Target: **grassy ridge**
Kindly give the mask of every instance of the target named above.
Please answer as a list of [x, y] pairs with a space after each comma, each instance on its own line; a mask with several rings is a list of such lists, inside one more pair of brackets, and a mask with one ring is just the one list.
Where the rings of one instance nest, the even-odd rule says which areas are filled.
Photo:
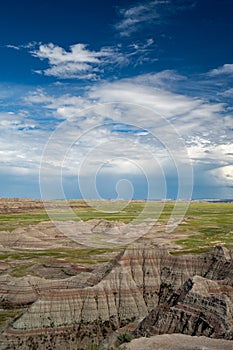
[[185, 221], [179, 225], [178, 232], [182, 233], [183, 232], [187, 234], [186, 238], [177, 240], [176, 243], [184, 248], [180, 251], [183, 253], [201, 253], [210, 250], [217, 244], [221, 243], [228, 248], [233, 249], [233, 203], [191, 203], [191, 204], [186, 214]]
[[[92, 219], [102, 219], [120, 221], [127, 223], [138, 217], [139, 214], [142, 213], [145, 208], [145, 202], [137, 201], [132, 201], [128, 204], [120, 201], [120, 206], [124, 209], [114, 212], [116, 205], [114, 202], [108, 201], [106, 206], [107, 210], [97, 210], [101, 203], [93, 201], [89, 205], [84, 200], [76, 201], [70, 201], [69, 204], [76, 216], [75, 220], [82, 220], [86, 221]], [[17, 213], [0, 214], [0, 231], [11, 231], [17, 228], [27, 226], [31, 224], [36, 224], [42, 221], [49, 221], [50, 219], [48, 214], [50, 211], [52, 213], [52, 217], [58, 220], [63, 220], [62, 212], [62, 208], [48, 209], [48, 213], [44, 208], [27, 211], [27, 210]], [[169, 217], [174, 206], [174, 203], [165, 203], [163, 210], [159, 219], [165, 221]], [[156, 211], [160, 214], [161, 202], [152, 202], [151, 207], [147, 204], [146, 210], [147, 215], [151, 209], [152, 216], [154, 216]], [[53, 204], [62, 205], [62, 202], [57, 201]]]

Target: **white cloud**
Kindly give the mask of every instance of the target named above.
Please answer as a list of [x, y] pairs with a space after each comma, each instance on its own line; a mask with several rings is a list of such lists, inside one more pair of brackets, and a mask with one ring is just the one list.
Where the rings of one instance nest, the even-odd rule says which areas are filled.
[[20, 47], [15, 45], [9, 44], [5, 46], [7, 47], [7, 48], [16, 50], [20, 50]]
[[[175, 80], [185, 79], [174, 72], [166, 71], [156, 74], [148, 74], [129, 79], [125, 79], [110, 83], [104, 81], [88, 89], [84, 95], [80, 96], [76, 96], [69, 94], [62, 95], [58, 97], [50, 96], [40, 90], [29, 95], [26, 99], [27, 103], [36, 104], [43, 104], [44, 108], [53, 110], [58, 118], [70, 120], [72, 118], [79, 117], [81, 111], [94, 106], [98, 106], [99, 120], [101, 124], [104, 117], [115, 118], [119, 122], [135, 124], [139, 123], [140, 127], [147, 129], [157, 130], [168, 127], [168, 122], [175, 127], [179, 135], [190, 144], [194, 143], [193, 138], [201, 137], [203, 139], [222, 144], [231, 140], [231, 134], [229, 128], [232, 122], [232, 115], [222, 115], [225, 107], [223, 103], [210, 103], [200, 98], [194, 98], [165, 90], [165, 81], [171, 79]], [[83, 111], [89, 114], [89, 118], [83, 118], [79, 126], [86, 128], [88, 124], [91, 128], [92, 122], [96, 117], [95, 112], [92, 116], [90, 112]], [[159, 126], [156, 122], [156, 115], [161, 117]], [[124, 103], [124, 110], [118, 107]], [[147, 108], [147, 113], [142, 112]], [[210, 120], [212, 128], [209, 128]]]
[[[194, 99], [157, 88], [152, 85], [152, 79], [146, 82], [146, 77], [139, 77], [134, 79], [128, 79], [111, 83], [106, 83], [102, 84], [97, 87], [93, 87], [90, 93], [90, 97], [94, 99], [98, 99], [103, 102], [122, 102], [132, 104], [139, 106], [153, 108], [154, 112], [159, 114], [166, 118], [175, 116], [179, 114], [187, 113], [196, 108], [200, 105], [200, 101]], [[147, 126], [146, 117], [145, 119], [145, 127]], [[155, 80], [157, 84], [156, 78]]]
[[221, 93], [218, 94], [224, 96], [222, 97], [232, 98], [233, 96], [233, 88], [229, 88], [231, 89], [228, 89]]
[[31, 118], [27, 113], [20, 112], [17, 114], [13, 112], [9, 113], [0, 113], [0, 147], [1, 169], [8, 169], [9, 172], [19, 174], [23, 172], [33, 173], [38, 171], [39, 164], [44, 145], [49, 133], [49, 131], [41, 130], [37, 121]]
[[101, 72], [101, 69], [107, 64], [111, 62], [113, 64], [121, 64], [125, 61], [123, 55], [116, 49], [109, 47], [104, 47], [99, 50], [101, 51], [92, 51], [87, 48], [88, 45], [80, 44], [71, 45], [68, 51], [61, 47], [52, 43], [47, 44], [40, 44], [38, 49], [30, 50], [33, 56], [42, 60], [48, 60], [49, 65], [50, 67], [44, 70], [38, 70], [35, 72], [42, 74], [42, 73], [48, 76], [53, 76], [62, 79], [96, 79]]
[[[21, 112], [1, 113], [0, 118], [1, 148], [1, 164], [5, 169], [9, 167], [15, 171], [22, 167], [24, 173], [28, 169], [29, 173], [38, 170], [41, 156], [44, 146], [55, 128], [54, 119], [58, 125], [58, 132], [55, 136], [54, 143], [46, 160], [53, 171], [62, 166], [64, 175], [69, 176], [77, 175], [83, 160], [89, 158], [89, 165], [84, 169], [85, 173], [94, 171], [100, 167], [105, 175], [116, 174], [130, 170], [133, 166], [133, 171], [140, 174], [142, 168], [148, 175], [153, 172], [162, 178], [161, 169], [170, 174], [175, 174], [174, 161], [184, 164], [191, 161], [194, 168], [198, 169], [199, 177], [209, 178], [209, 183], [230, 185], [229, 172], [233, 164], [232, 145], [232, 133], [231, 129], [233, 117], [230, 113], [226, 114], [225, 105], [221, 103], [211, 103], [201, 98], [195, 98], [168, 91], [166, 81], [171, 81], [175, 83], [186, 78], [172, 71], [165, 71], [155, 74], [148, 74], [112, 82], [103, 81], [87, 89], [82, 94], [75, 93], [64, 94], [64, 85], [56, 88], [56, 95], [50, 95], [46, 89], [39, 89], [27, 95], [24, 99], [24, 108], [28, 108], [32, 113]], [[33, 111], [40, 113], [32, 118]], [[67, 122], [59, 126], [61, 119]], [[216, 169], [227, 169], [228, 173]], [[49, 121], [52, 117], [52, 130]], [[101, 166], [108, 163], [112, 166]], [[47, 120], [43, 120], [45, 115]], [[152, 168], [152, 158], [154, 163]]]
[[102, 47], [99, 51], [90, 50], [87, 45], [80, 43], [75, 44], [70, 46], [68, 50], [52, 43], [45, 44], [33, 42], [23, 45], [16, 46], [10, 44], [5, 47], [17, 50], [26, 50], [34, 57], [38, 59], [47, 61], [48, 67], [44, 69], [37, 69], [33, 71], [36, 73], [55, 77], [59, 79], [80, 79], [88, 81], [92, 80], [96, 80], [103, 76], [108, 70], [112, 74], [114, 70], [130, 64], [136, 66], [144, 63], [145, 62], [153, 62], [158, 60], [154, 53], [154, 40], [151, 38], [141, 41], [137, 41], [125, 46], [119, 45]]
[[215, 178], [217, 183], [224, 186], [228, 185], [228, 186], [232, 187], [233, 185], [233, 165], [226, 165], [228, 166], [219, 167], [215, 169], [210, 171], [211, 175]]
[[24, 97], [24, 103], [29, 106], [35, 108], [36, 105], [40, 105], [45, 110], [51, 111], [55, 112], [55, 117], [59, 119], [69, 119], [76, 116], [81, 111], [91, 106], [92, 102], [88, 99], [84, 97], [80, 96], [76, 96], [71, 94], [66, 94], [58, 96], [49, 95], [42, 89], [37, 89]]
[[30, 42], [26, 44], [19, 45], [15, 45], [11, 44], [5, 45], [6, 48], [17, 50], [17, 51], [23, 49], [32, 49], [41, 44], [41, 42], [31, 41], [33, 42]]
[[224, 64], [224, 65], [214, 69], [208, 72], [208, 75], [213, 77], [225, 74], [226, 75], [233, 75], [233, 64]]
[[160, 16], [157, 9], [158, 5], [165, 4], [169, 3], [167, 2], [169, 1], [152, 1], [142, 4], [126, 9], [121, 9], [120, 12], [121, 17], [122, 15], [122, 20], [118, 23], [115, 25], [116, 29], [120, 32], [121, 36], [130, 36], [133, 32], [137, 31], [141, 24], [146, 22], [149, 23], [154, 20], [159, 18]]
[[128, 37], [139, 30], [142, 26], [146, 26], [156, 23], [161, 24], [162, 20], [164, 22], [165, 18], [168, 19], [169, 15], [175, 12], [184, 10], [195, 6], [195, 2], [186, 0], [186, 3], [178, 0], [175, 5], [171, 0], [154, 0], [148, 1], [141, 2], [137, 5], [131, 7], [119, 9], [119, 13], [122, 18], [115, 26], [116, 30], [124, 37]]
[[[210, 164], [212, 169], [224, 166], [229, 166], [233, 164], [232, 146], [232, 132], [229, 131], [229, 125], [232, 125], [233, 117], [229, 115], [223, 115], [225, 106], [221, 103], [210, 103], [200, 98], [196, 99], [157, 88], [158, 80], [155, 74], [150, 80], [143, 76], [132, 79], [123, 80], [111, 84], [107, 83], [92, 89], [90, 93], [91, 97], [104, 102], [112, 102], [116, 101], [123, 102], [129, 105], [121, 115], [119, 112], [119, 119], [123, 122], [141, 126], [150, 131], [157, 139], [162, 141], [169, 151], [173, 152], [172, 157], [176, 158], [175, 152], [179, 153], [179, 148], [178, 139], [184, 140], [185, 144], [185, 148], [188, 153], [188, 159], [185, 161], [191, 161], [194, 167], [198, 167], [202, 173], [208, 174]], [[158, 149], [153, 138], [148, 144], [150, 151], [154, 154], [156, 158], [163, 162], [168, 156], [164, 151]], [[209, 184], [215, 181], [212, 173], [209, 173]], [[139, 144], [144, 147], [143, 137], [138, 139]], [[152, 112], [142, 111], [145, 107], [150, 109]], [[222, 183], [229, 184], [223, 180]], [[158, 118], [159, 114], [163, 118]], [[153, 80], [155, 84], [153, 87]]]
[[142, 41], [137, 41], [130, 44], [129, 44], [124, 53], [125, 60], [128, 60], [125, 62], [129, 63], [134, 64], [134, 66], [140, 65], [146, 62], [150, 62], [151, 63], [157, 61], [158, 61], [158, 59], [155, 55], [155, 44], [153, 39], [149, 37], [149, 39]]
[[134, 77], [134, 82], [138, 84], [148, 85], [153, 86], [167, 90], [169, 91], [170, 89], [171, 84], [175, 82], [175, 83], [179, 81], [184, 81], [188, 79], [184, 76], [179, 74], [176, 71], [172, 70], [163, 70], [163, 71], [155, 73], [150, 73], [141, 75]]
[[48, 44], [40, 45], [38, 50], [32, 51], [33, 55], [41, 59], [48, 59], [51, 65], [57, 65], [65, 63], [74, 62], [79, 64], [98, 63], [100, 57], [106, 56], [106, 53], [102, 52], [92, 52], [88, 50], [84, 44], [77, 44], [70, 46], [70, 51], [66, 51], [61, 47], [55, 45], [51, 43]]

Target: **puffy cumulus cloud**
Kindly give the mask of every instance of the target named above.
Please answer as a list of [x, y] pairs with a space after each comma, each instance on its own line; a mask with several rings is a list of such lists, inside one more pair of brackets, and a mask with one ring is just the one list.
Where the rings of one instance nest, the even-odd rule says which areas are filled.
[[233, 165], [229, 165], [225, 166], [219, 167], [210, 171], [210, 173], [215, 179], [217, 184], [220, 185], [224, 186], [228, 186], [231, 188], [233, 188]]
[[36, 128], [36, 125], [35, 120], [31, 119], [26, 111], [22, 111], [17, 114], [13, 112], [9, 112], [3, 113], [0, 114], [0, 130], [3, 136], [5, 130], [7, 132], [22, 131], [26, 131], [31, 130]]
[[125, 45], [119, 44], [118, 45], [102, 47], [99, 51], [90, 50], [87, 44], [79, 43], [70, 46], [68, 50], [53, 43], [48, 43], [48, 44], [33, 42], [23, 45], [15, 46], [10, 44], [5, 46], [9, 49], [25, 50], [38, 59], [47, 61], [48, 67], [44, 69], [38, 69], [34, 71], [36, 73], [54, 77], [58, 79], [76, 79], [89, 81], [95, 81], [109, 72], [113, 73], [116, 69], [118, 70], [124, 66], [130, 65], [137, 66], [147, 62], [151, 63], [158, 60], [157, 59], [154, 54], [154, 40], [151, 38], [143, 40], [137, 41]]
[[54, 117], [55, 117], [59, 120], [64, 119], [69, 119], [76, 116], [81, 111], [91, 106], [93, 103], [86, 98], [79, 95], [77, 96], [69, 93], [56, 96], [56, 95], [49, 94], [43, 89], [40, 88], [25, 95], [23, 100], [26, 106], [28, 106], [31, 108], [35, 108], [35, 106], [39, 106], [45, 110], [52, 112]]
[[205, 163], [209, 165], [213, 164], [213, 167], [220, 166], [226, 166], [233, 163], [232, 143], [226, 141], [222, 144], [218, 144], [209, 140], [208, 138], [194, 137], [188, 147], [188, 151], [191, 158], [195, 163]]
[[233, 64], [224, 64], [224, 65], [214, 69], [208, 72], [208, 75], [214, 77], [216, 77], [220, 75], [231, 75], [232, 77], [233, 73]]
[[107, 63], [119, 64], [123, 64], [125, 59], [124, 58], [117, 48], [108, 47], [104, 47], [97, 51], [92, 51], [87, 48], [87, 45], [79, 43], [70, 46], [68, 51], [61, 47], [52, 43], [47, 44], [39, 44], [39, 47], [32, 50], [30, 52], [33, 56], [42, 60], [48, 60], [49, 68], [35, 71], [40, 74], [44, 74], [48, 76], [53, 76], [62, 79], [96, 79], [101, 72], [101, 70]]
[[31, 52], [35, 57], [42, 59], [48, 59], [51, 65], [57, 65], [63, 63], [73, 62], [84, 65], [90, 63], [95, 63], [99, 62], [100, 57], [106, 56], [106, 53], [100, 52], [92, 52], [88, 50], [84, 44], [77, 44], [70, 46], [70, 52], [65, 51], [62, 47], [57, 46], [51, 43], [48, 44], [42, 45], [39, 46], [39, 49]]

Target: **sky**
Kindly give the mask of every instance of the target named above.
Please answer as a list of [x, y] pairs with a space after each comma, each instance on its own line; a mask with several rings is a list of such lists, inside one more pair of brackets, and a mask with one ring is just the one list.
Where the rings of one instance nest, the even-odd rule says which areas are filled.
[[35, 1], [23, 0], [19, 1], [10, 0], [1, 2], [0, 15], [0, 156], [0, 197], [120, 199], [233, 199], [233, 42], [233, 2], [229, 0], [150, 0], [146, 1], [126, 0], [75, 0], [58, 1], [46, 0]]

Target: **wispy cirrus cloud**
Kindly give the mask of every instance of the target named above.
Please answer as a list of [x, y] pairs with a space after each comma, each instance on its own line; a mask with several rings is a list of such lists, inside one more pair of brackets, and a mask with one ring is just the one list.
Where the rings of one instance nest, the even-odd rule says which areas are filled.
[[228, 98], [232, 98], [233, 96], [233, 88], [230, 88], [220, 93], [220, 95], [222, 95], [224, 97]]
[[115, 26], [116, 30], [119, 32], [122, 37], [128, 37], [132, 34], [136, 32], [144, 25], [151, 25], [151, 23], [156, 23], [161, 24], [161, 22], [171, 14], [175, 12], [184, 10], [191, 7], [195, 6], [195, 1], [187, 0], [185, 4], [181, 1], [177, 0], [175, 4], [172, 0], [155, 0], [151, 1], [144, 1], [137, 5], [131, 7], [125, 8], [120, 8], [119, 13], [122, 18]]
[[30, 42], [26, 44], [17, 45], [11, 44], [5, 45], [5, 47], [9, 49], [13, 49], [18, 51], [22, 49], [32, 49], [37, 45], [38, 45], [42, 44], [35, 41], [31, 41], [33, 42]]
[[120, 22], [116, 24], [115, 28], [119, 31], [121, 36], [130, 36], [132, 33], [137, 31], [143, 23], [147, 22], [147, 23], [155, 20], [160, 18], [158, 7], [162, 5], [166, 4], [170, 1], [151, 1], [146, 3], [138, 5], [125, 9], [120, 9], [120, 14], [122, 18]]
[[9, 44], [5, 46], [7, 47], [6, 48], [17, 50], [17, 51], [20, 50], [20, 47], [15, 45]]
[[156, 44], [155, 44], [153, 39], [151, 38], [150, 38], [145, 41], [139, 42], [133, 42], [129, 44], [125, 53], [125, 55], [130, 63], [133, 63], [135, 67], [136, 66], [149, 62], [151, 63], [157, 61], [158, 61], [158, 59], [154, 52]]

